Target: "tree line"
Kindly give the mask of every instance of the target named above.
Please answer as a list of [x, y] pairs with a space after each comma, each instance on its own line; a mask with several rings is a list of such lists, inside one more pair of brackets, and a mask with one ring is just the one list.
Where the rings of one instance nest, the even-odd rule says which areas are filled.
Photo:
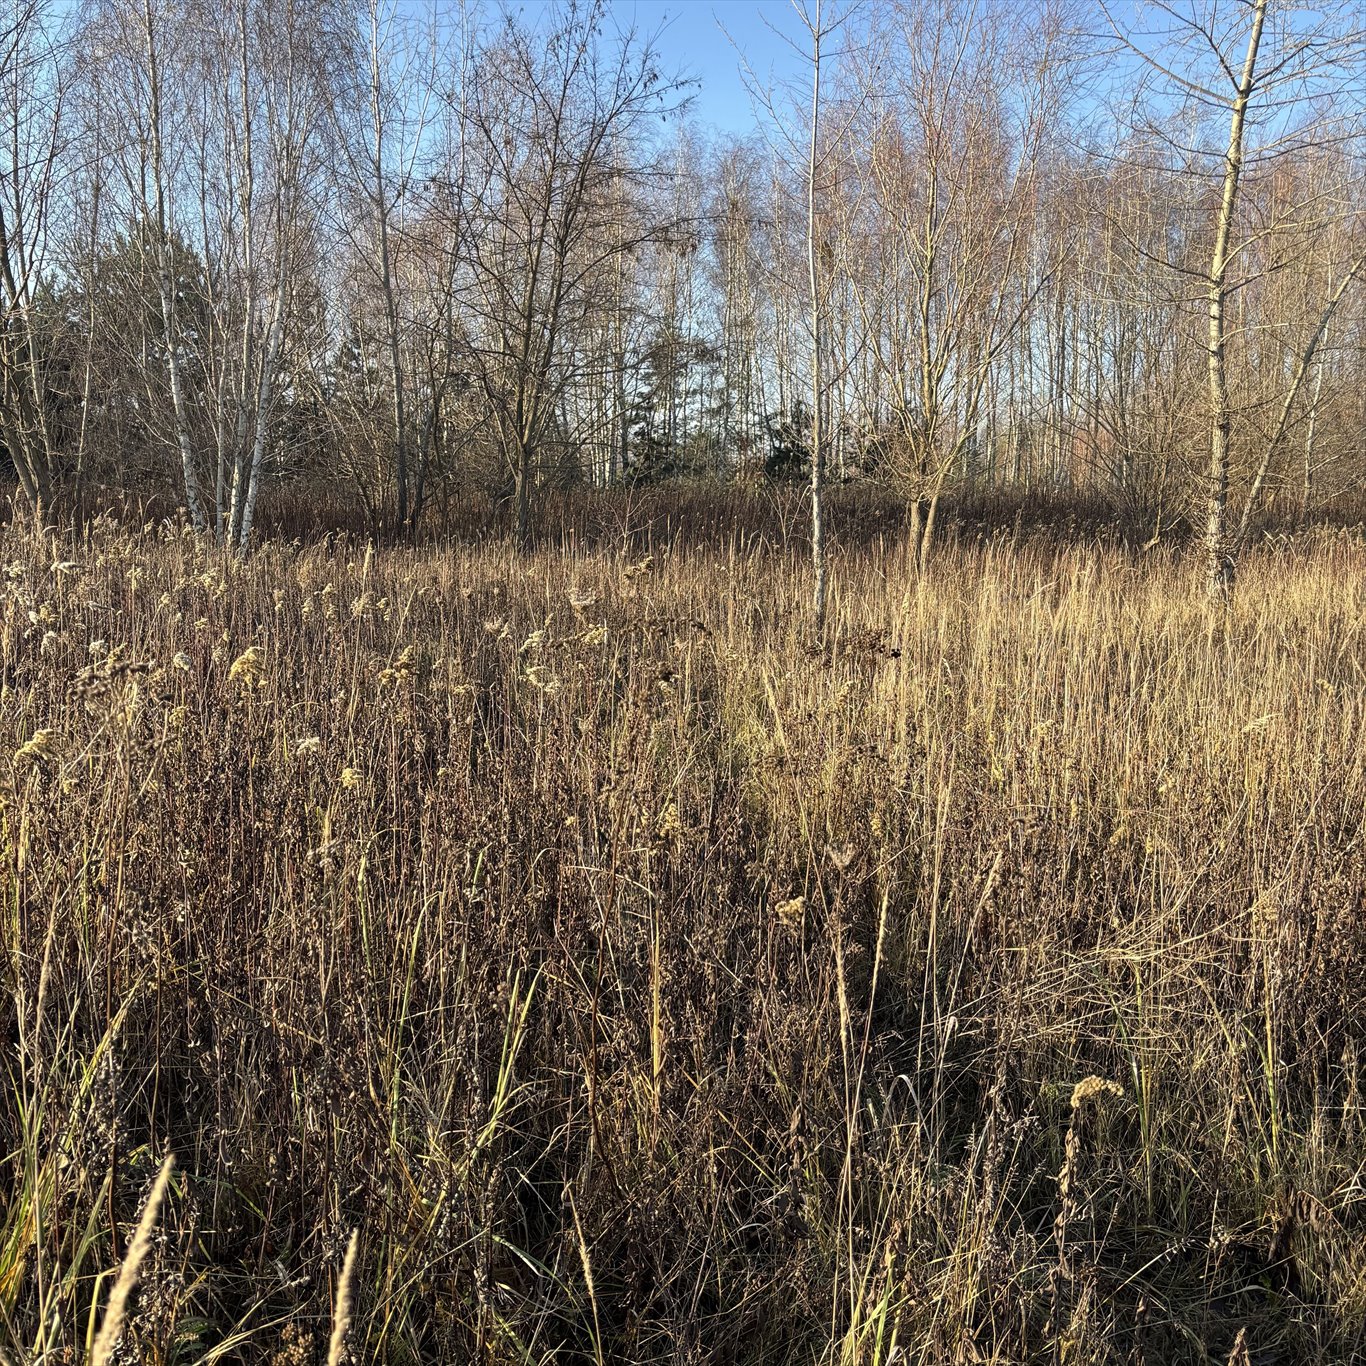
[[333, 486], [359, 502], [374, 529], [410, 533], [446, 499], [478, 489], [526, 541], [538, 489], [575, 482], [606, 486], [681, 477], [811, 481], [817, 525], [823, 480], [880, 480], [906, 497], [916, 544], [928, 550], [940, 495], [954, 486], [1093, 489], [1154, 526], [1203, 517], [1212, 590], [1228, 593], [1239, 544], [1271, 499], [1307, 513], [1361, 482], [1366, 421], [1366, 213], [1362, 126], [1366, 79], [1358, 7], [1299, 9], [1277, 0], [1195, 0], [1111, 9], [1056, 0], [882, 0], [796, 4], [782, 33], [801, 59], [787, 87], [752, 77], [756, 125], [748, 136], [706, 134], [693, 111], [686, 53], [604, 2], [569, 0], [532, 12], [438, 5], [422, 12], [384, 0], [88, 0], [73, 12], [17, 0], [0, 48], [0, 437], [22, 499], [49, 506], [83, 487], [172, 488], [196, 528], [237, 549], [248, 545], [262, 492], [290, 480]]

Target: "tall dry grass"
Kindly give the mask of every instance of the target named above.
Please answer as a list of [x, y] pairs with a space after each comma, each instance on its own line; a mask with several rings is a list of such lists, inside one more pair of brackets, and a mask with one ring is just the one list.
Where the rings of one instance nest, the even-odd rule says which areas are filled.
[[1213, 618], [1176, 559], [1001, 539], [945, 549], [923, 578], [896, 551], [850, 550], [837, 562], [828, 646], [806, 637], [806, 572], [797, 555], [676, 546], [642, 562], [603, 549], [517, 558], [497, 547], [378, 551], [274, 544], [237, 563], [172, 530], [96, 524], [79, 540], [12, 529], [0, 535], [0, 823], [6, 1083], [0, 1106], [0, 1348], [11, 1361], [85, 1359], [163, 1153], [177, 1157], [116, 1348], [127, 1361], [927, 1362], [1352, 1362], [1366, 1323], [1360, 999], [1366, 958], [1366, 546], [1348, 536], [1310, 538], [1249, 557], [1232, 612]]

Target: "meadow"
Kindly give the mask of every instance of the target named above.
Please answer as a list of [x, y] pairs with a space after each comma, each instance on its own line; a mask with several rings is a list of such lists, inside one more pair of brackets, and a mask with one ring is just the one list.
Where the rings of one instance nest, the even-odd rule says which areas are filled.
[[175, 1156], [110, 1359], [121, 1362], [856, 1363], [1353, 1363], [1366, 1351], [1366, 1141], [1359, 1076], [1366, 1033], [1366, 542], [1329, 529], [1266, 541], [1245, 557], [1233, 606], [1211, 608], [1184, 552], [1011, 529], [950, 534], [921, 573], [893, 535], [835, 538], [828, 637], [811, 640], [802, 550], [773, 539], [600, 536], [519, 555], [501, 541], [372, 547], [348, 538], [274, 538], [236, 559], [169, 522], [93, 521], [77, 535], [15, 523], [0, 532], [0, 870], [5, 1074], [0, 1116], [0, 1361], [86, 1362], [163, 1157]]

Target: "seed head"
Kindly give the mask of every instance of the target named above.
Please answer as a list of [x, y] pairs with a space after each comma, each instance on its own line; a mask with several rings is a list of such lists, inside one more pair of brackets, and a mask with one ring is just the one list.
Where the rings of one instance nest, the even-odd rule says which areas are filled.
[[228, 675], [229, 681], [235, 682], [245, 688], [261, 686], [264, 680], [263, 653], [259, 646], [253, 645], [238, 656], [230, 667]]
[[1123, 1088], [1115, 1082], [1095, 1075], [1089, 1075], [1075, 1085], [1071, 1098], [1071, 1106], [1074, 1111], [1078, 1110], [1090, 1100], [1108, 1097], [1121, 1098], [1125, 1095]]
[[683, 827], [677, 802], [670, 801], [665, 807], [657, 820], [656, 833], [659, 841], [665, 843], [675, 840], [683, 833]]
[[56, 731], [49, 729], [40, 729], [16, 751], [13, 757], [13, 763], [16, 768], [29, 764], [49, 763], [57, 757]]

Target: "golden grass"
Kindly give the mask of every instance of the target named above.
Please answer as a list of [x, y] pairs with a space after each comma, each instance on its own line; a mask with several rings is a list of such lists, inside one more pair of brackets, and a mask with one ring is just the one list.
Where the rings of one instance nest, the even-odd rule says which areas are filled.
[[[0, 1109], [0, 1347], [13, 1358], [82, 1359], [142, 1190], [168, 1147], [180, 1171], [122, 1329], [138, 1360], [549, 1361], [1133, 1362], [1357, 1359], [1366, 1323], [1360, 997], [1366, 960], [1366, 546], [1327, 534], [1249, 556], [1232, 611], [1212, 616], [1179, 559], [1000, 539], [946, 548], [922, 578], [899, 551], [848, 550], [835, 561], [828, 645], [807, 639], [805, 569], [797, 556], [700, 547], [633, 554], [271, 545], [236, 563], [173, 531], [97, 525], [80, 540], [8, 530], [1, 537], [0, 804], [8, 1084]], [[331, 1276], [355, 1227], [364, 1231], [334, 1306]]]

